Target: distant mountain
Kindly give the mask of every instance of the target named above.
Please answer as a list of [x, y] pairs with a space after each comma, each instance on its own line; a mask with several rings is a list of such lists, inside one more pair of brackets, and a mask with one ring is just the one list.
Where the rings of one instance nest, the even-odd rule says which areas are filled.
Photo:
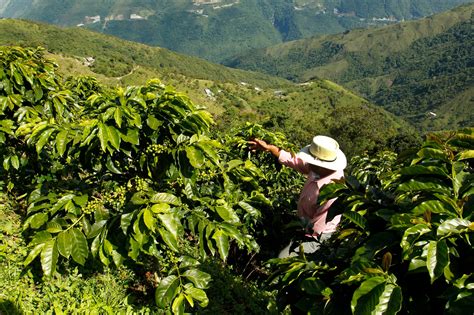
[[183, 55], [158, 47], [152, 47], [77, 28], [61, 28], [49, 25], [18, 20], [5, 19], [0, 21], [0, 45], [42, 46], [47, 48], [50, 57], [56, 60], [64, 77], [82, 75], [93, 76], [109, 86], [143, 84], [151, 78], [159, 78], [164, 84], [174, 86], [177, 90], [185, 92], [196, 104], [205, 106], [214, 114], [218, 127], [227, 130], [238, 124], [247, 121], [257, 122], [275, 130], [286, 132], [294, 143], [303, 145], [315, 134], [322, 133], [337, 137], [343, 147], [349, 155], [386, 148], [399, 148], [401, 144], [407, 145], [417, 138], [414, 130], [409, 124], [334, 83], [324, 80], [316, 80], [303, 84], [295, 84], [283, 79], [254, 72], [232, 69], [196, 58]]
[[333, 34], [356, 28], [390, 24], [401, 20], [418, 18], [436, 13], [473, 0], [388, 0], [384, 1], [368, 0], [153, 0], [121, 0], [117, 1], [99, 0], [66, 1], [62, 0], [0, 0], [0, 16], [36, 20], [66, 26], [74, 26], [79, 25], [126, 39], [157, 46], [215, 61], [219, 61], [248, 49], [264, 47], [295, 39], [305, 38], [320, 34]]
[[450, 11], [417, 21], [412, 21], [370, 30], [354, 30], [343, 34], [326, 36], [290, 42], [256, 51], [228, 60], [225, 64], [233, 67], [264, 72], [282, 77], [298, 82], [304, 82], [318, 77], [330, 79], [354, 91], [394, 113], [409, 120], [423, 130], [434, 130], [474, 126], [474, 46], [473, 19], [474, 5], [469, 3]]

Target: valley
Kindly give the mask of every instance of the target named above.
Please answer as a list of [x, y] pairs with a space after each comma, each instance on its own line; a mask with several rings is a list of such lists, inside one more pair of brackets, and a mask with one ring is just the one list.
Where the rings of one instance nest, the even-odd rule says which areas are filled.
[[125, 39], [166, 48], [189, 55], [193, 55], [215, 62], [219, 62], [254, 48], [261, 48], [292, 40], [307, 38], [318, 35], [340, 33], [351, 29], [373, 27], [392, 24], [400, 21], [421, 18], [473, 0], [449, 0], [445, 1], [425, 0], [411, 0], [382, 2], [363, 0], [242, 0], [199, 1], [187, 0], [176, 1], [162, 0], [152, 2], [143, 0], [99, 1], [86, 0], [74, 3], [67, 3], [57, 0], [36, 1], [26, 0], [5, 0], [0, 3], [0, 17], [22, 18], [56, 24], [62, 26], [78, 26], [113, 35]]

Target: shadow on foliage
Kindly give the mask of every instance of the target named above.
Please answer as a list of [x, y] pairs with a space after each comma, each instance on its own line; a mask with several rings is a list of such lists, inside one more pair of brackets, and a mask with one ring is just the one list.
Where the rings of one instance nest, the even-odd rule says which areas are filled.
[[198, 314], [276, 314], [276, 310], [273, 312], [273, 303], [274, 297], [268, 292], [263, 290], [255, 283], [245, 281], [236, 275], [220, 262], [209, 261], [202, 265], [202, 270], [210, 274], [213, 280], [209, 288], [206, 292], [209, 298], [209, 304], [206, 308], [199, 310]]
[[13, 301], [0, 299], [0, 315], [18, 315], [22, 314], [22, 311], [12, 302]]

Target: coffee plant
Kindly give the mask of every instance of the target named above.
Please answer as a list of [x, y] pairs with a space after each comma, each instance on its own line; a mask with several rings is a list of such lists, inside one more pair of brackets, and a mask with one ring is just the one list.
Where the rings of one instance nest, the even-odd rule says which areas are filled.
[[16, 205], [23, 218], [23, 233], [28, 244], [24, 268], [39, 269], [48, 278], [70, 266], [85, 266], [94, 270], [125, 265], [144, 269], [155, 285], [155, 301], [158, 306], [174, 313], [194, 312], [210, 303], [206, 292], [213, 280], [203, 264], [210, 259], [249, 279], [265, 280], [269, 291], [277, 291], [279, 312], [289, 307], [295, 313], [331, 314], [414, 313], [427, 311], [457, 314], [472, 310], [474, 281], [471, 267], [474, 262], [472, 213], [474, 208], [472, 168], [474, 129], [430, 136], [420, 149], [399, 155], [389, 152], [353, 158], [347, 179], [323, 187], [320, 202], [338, 196], [329, 216], [342, 214], [343, 219], [337, 232], [315, 254], [301, 254], [285, 259], [273, 259], [288, 240], [304, 233], [296, 215], [296, 203], [304, 178], [277, 163], [268, 153], [249, 153], [247, 140], [261, 138], [282, 148], [296, 151], [283, 134], [269, 132], [257, 124], [248, 124], [226, 134], [215, 134], [211, 114], [195, 105], [186, 97], [155, 79], [142, 86], [108, 88], [92, 77], [71, 77], [64, 79], [56, 73], [57, 65], [44, 57], [44, 49], [0, 47], [0, 187]]
[[267, 280], [270, 285], [280, 290], [280, 308], [290, 304], [295, 312], [308, 312], [314, 314], [386, 314], [427, 312], [432, 313], [463, 314], [471, 312], [474, 305], [472, 266], [474, 262], [474, 225], [473, 221], [474, 199], [474, 180], [472, 160], [474, 156], [474, 128], [452, 133], [430, 136], [421, 148], [412, 155], [398, 157], [392, 152], [383, 152], [374, 157], [357, 157], [353, 159], [351, 175], [345, 181], [325, 186], [321, 192], [321, 200], [338, 196], [337, 202], [332, 206], [329, 217], [342, 213], [343, 218], [338, 232], [314, 254], [304, 254], [284, 260], [276, 259], [270, 261], [275, 273]]
[[188, 98], [152, 79], [146, 86], [109, 89], [102, 87], [93, 78], [73, 78], [63, 81], [55, 72], [56, 64], [44, 59], [42, 50], [5, 47], [1, 49], [0, 144], [3, 160], [1, 172], [4, 186], [25, 205], [24, 230], [29, 239], [29, 254], [24, 263], [26, 267], [39, 260], [45, 277], [53, 275], [63, 260], [71, 260], [80, 265], [90, 262], [118, 266], [130, 261], [140, 264], [152, 258], [156, 267], [153, 271], [159, 283], [156, 292], [156, 304], [182, 314], [185, 307], [206, 306], [208, 301], [205, 291], [212, 279], [198, 267], [209, 254], [226, 262], [231, 245], [249, 251], [258, 250], [258, 244], [249, 233], [261, 215], [257, 207], [270, 204], [257, 181], [266, 176], [249, 160], [239, 159], [218, 140], [210, 138], [209, 129], [213, 122], [209, 113], [193, 105]]

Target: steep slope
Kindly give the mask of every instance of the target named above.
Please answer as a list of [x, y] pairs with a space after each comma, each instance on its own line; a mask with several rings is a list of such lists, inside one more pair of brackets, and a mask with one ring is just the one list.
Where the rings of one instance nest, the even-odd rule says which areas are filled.
[[295, 41], [253, 52], [226, 62], [229, 66], [260, 71], [298, 81], [304, 81], [317, 77], [333, 80], [357, 92], [394, 113], [410, 120], [423, 130], [436, 130], [444, 128], [455, 128], [474, 124], [472, 91], [473, 83], [473, 47], [474, 41], [472, 28], [474, 4], [462, 6], [451, 11], [417, 21], [407, 22], [372, 30], [356, 30], [337, 35], [318, 37], [306, 40]]
[[361, 98], [333, 83], [325, 80], [319, 80], [301, 85], [270, 76], [240, 70], [230, 69], [195, 58], [177, 54], [167, 50], [126, 41], [84, 30], [65, 29], [43, 24], [14, 20], [0, 20], [0, 44], [41, 45], [49, 49], [51, 58], [55, 59], [60, 66], [59, 70], [66, 77], [70, 75], [87, 75], [96, 77], [110, 86], [142, 84], [152, 78], [160, 78], [164, 84], [171, 85], [184, 92], [197, 104], [205, 106], [214, 114], [219, 128], [227, 130], [238, 124], [249, 121], [261, 123], [272, 129], [286, 132], [294, 142], [303, 145], [315, 134], [324, 133], [338, 137], [343, 148], [351, 155], [367, 151], [376, 151], [390, 146], [399, 148], [416, 138], [414, 131], [407, 123], [380, 109]]
[[152, 47], [123, 40], [102, 34], [79, 28], [63, 28], [41, 23], [9, 19], [2, 19], [0, 23], [0, 42], [5, 45], [14, 44], [33, 46], [43, 46], [52, 52], [59, 54], [66, 54], [83, 58], [92, 57], [92, 63], [91, 67], [94, 72], [111, 77], [120, 77], [129, 73], [137, 66], [159, 68], [161, 74], [179, 74], [198, 79], [204, 79], [216, 81], [231, 81], [236, 82], [243, 81], [264, 86], [277, 84], [285, 82], [285, 80], [258, 73], [227, 68], [223, 66], [208, 62], [201, 59], [176, 53], [159, 47]]
[[76, 1], [50, 0], [35, 1], [31, 0], [2, 0], [0, 4], [0, 16], [35, 20], [67, 26], [79, 25], [126, 39], [158, 46], [215, 61], [221, 61], [226, 58], [249, 49], [264, 47], [290, 40], [309, 37], [318, 34], [331, 34], [354, 28], [390, 24], [400, 20], [417, 18], [441, 11], [473, 0], [405, 0], [401, 1], [341, 0], [183, 0], [176, 1], [166, 0], [149, 1], [145, 0], [94, 1], [90, 0]]

